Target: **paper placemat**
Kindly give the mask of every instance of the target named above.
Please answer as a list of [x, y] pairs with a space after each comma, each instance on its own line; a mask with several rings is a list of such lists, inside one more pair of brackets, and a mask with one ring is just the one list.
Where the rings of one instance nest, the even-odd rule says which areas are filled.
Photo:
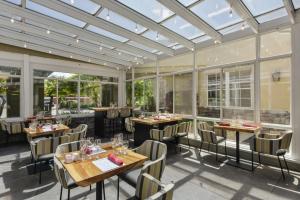
[[104, 158], [100, 159], [92, 161], [93, 164], [97, 167], [103, 172], [109, 171], [115, 169], [119, 167], [119, 166], [115, 164], [109, 160], [107, 159], [109, 158]]

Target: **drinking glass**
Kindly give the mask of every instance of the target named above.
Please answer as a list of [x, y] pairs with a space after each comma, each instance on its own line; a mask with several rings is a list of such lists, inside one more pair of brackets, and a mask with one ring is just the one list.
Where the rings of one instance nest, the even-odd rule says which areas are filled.
[[123, 154], [126, 155], [127, 155], [127, 151], [129, 146], [129, 141], [128, 140], [124, 140], [123, 143]]

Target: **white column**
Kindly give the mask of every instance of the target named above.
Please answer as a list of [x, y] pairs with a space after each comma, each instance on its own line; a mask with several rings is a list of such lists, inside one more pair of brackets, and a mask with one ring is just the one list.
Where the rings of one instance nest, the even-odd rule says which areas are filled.
[[135, 76], [134, 72], [134, 68], [132, 66], [132, 106], [134, 109], [135, 105], [135, 98], [134, 94], [135, 94], [134, 82]]
[[292, 53], [293, 51], [292, 58], [291, 82], [292, 102], [292, 107], [291, 111], [292, 115], [292, 124], [293, 130], [292, 147], [291, 152], [294, 159], [300, 160], [300, 92], [299, 88], [300, 82], [300, 23], [298, 23], [293, 26], [292, 37]]
[[254, 68], [254, 93], [253, 91], [254, 99], [254, 121], [256, 122], [260, 122], [260, 61], [259, 63], [260, 57], [260, 35], [256, 35], [256, 60]]
[[33, 115], [33, 74], [29, 63], [30, 59], [29, 55], [24, 54], [23, 67], [23, 91], [21, 95], [23, 96], [23, 103], [21, 100], [21, 117], [28, 117], [32, 115]]
[[159, 112], [159, 62], [160, 61], [156, 60], [156, 112]]
[[194, 133], [196, 133], [197, 129], [197, 99], [198, 81], [198, 77], [196, 61], [196, 51], [193, 51], [193, 68], [192, 83], [192, 114], [194, 122]]
[[125, 94], [126, 89], [125, 82], [125, 72], [126, 71], [122, 70], [117, 71], [119, 72], [118, 90], [118, 106], [124, 106], [126, 101], [123, 99], [126, 98], [126, 94]]

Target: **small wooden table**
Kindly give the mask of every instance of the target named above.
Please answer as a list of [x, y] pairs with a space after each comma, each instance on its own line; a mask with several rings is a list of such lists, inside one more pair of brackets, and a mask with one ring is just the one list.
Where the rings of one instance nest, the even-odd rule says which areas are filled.
[[259, 126], [255, 127], [243, 126], [241, 125], [237, 126], [229, 125], [231, 126], [214, 125], [214, 129], [220, 129], [230, 131], [234, 131], [236, 136], [236, 166], [240, 167], [240, 136], [240, 132], [248, 133], [252, 133], [254, 134], [262, 128]]
[[27, 138], [33, 139], [31, 138], [39, 137], [47, 135], [51, 135], [55, 136], [56, 134], [64, 132], [70, 129], [68, 126], [62, 124], [58, 124], [55, 126], [57, 126], [55, 130], [50, 130], [44, 131], [43, 129], [39, 129], [33, 130], [29, 128], [24, 128], [24, 132], [27, 134]]
[[[92, 184], [96, 183], [96, 200], [102, 200], [102, 184], [104, 180], [111, 177], [127, 171], [133, 168], [137, 167], [142, 166], [144, 162], [148, 159], [147, 157], [129, 150], [128, 150], [126, 155], [118, 155], [118, 157], [122, 159], [124, 163], [124, 165], [112, 170], [105, 172], [103, 172], [91, 162], [97, 159], [88, 159], [88, 160], [73, 162], [75, 163], [66, 164], [63, 157], [57, 157], [70, 175], [77, 185], [84, 187], [88, 186]], [[113, 153], [111, 147], [108, 148], [104, 148], [108, 151], [97, 155], [99, 159], [107, 157], [109, 153]]]
[[132, 120], [134, 123], [134, 129], [135, 127], [134, 136], [134, 145], [137, 146], [141, 145], [144, 141], [150, 139], [150, 130], [156, 127], [161, 130], [166, 126], [168, 125], [172, 125], [177, 123], [183, 119], [182, 117], [176, 117], [178, 116], [170, 118], [154, 119], [153, 117], [139, 118], [133, 118]]

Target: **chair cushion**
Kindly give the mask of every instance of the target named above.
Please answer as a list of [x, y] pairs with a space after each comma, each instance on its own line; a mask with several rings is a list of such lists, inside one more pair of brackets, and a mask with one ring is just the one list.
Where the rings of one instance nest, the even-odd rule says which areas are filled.
[[221, 143], [221, 142], [225, 141], [225, 138], [220, 136], [216, 136], [217, 140], [217, 143]]
[[188, 135], [186, 132], [179, 132], [181, 133], [177, 133], [176, 136], [179, 137], [184, 137]]
[[174, 141], [176, 139], [173, 137], [164, 137], [163, 136], [162, 141]]
[[75, 181], [71, 178], [70, 177], [67, 183], [67, 185], [68, 189], [72, 189], [78, 187], [78, 185], [74, 182]]
[[54, 153], [49, 153], [51, 154], [47, 154], [39, 156], [38, 160], [50, 160], [54, 158]]
[[138, 168], [136, 168], [129, 171], [125, 173], [120, 174], [119, 177], [120, 178], [130, 185], [134, 187], [136, 187], [138, 176], [140, 175], [142, 167]]
[[276, 155], [278, 156], [282, 156], [286, 154], [287, 151], [284, 149], [280, 149], [276, 151]]

